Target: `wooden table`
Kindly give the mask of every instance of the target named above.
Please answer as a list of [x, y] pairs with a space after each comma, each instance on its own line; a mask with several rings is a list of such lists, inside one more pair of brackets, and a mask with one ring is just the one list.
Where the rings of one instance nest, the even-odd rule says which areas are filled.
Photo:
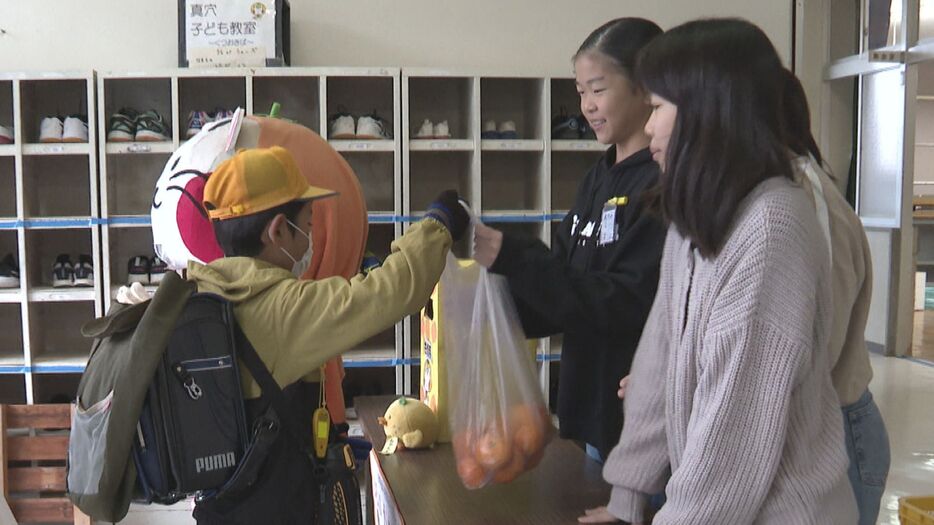
[[[548, 445], [544, 459], [537, 467], [508, 484], [490, 486], [476, 490], [467, 490], [458, 478], [451, 443], [437, 444], [432, 449], [403, 451], [392, 455], [379, 454], [386, 439], [383, 430], [376, 420], [397, 396], [356, 397], [354, 404], [365, 434], [375, 447], [371, 459], [382, 475], [404, 523], [408, 525], [461, 524], [536, 524], [573, 524], [584, 509], [607, 504], [610, 488], [602, 478], [602, 467], [584, 454], [580, 448], [571, 442], [557, 438]], [[370, 483], [378, 488], [381, 480], [373, 479]]]

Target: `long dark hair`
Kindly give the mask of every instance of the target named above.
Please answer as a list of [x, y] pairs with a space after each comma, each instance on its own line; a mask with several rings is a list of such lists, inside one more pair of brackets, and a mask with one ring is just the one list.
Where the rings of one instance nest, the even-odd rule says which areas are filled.
[[784, 69], [783, 74], [784, 78], [783, 95], [783, 102], [785, 122], [786, 144], [798, 156], [811, 155], [819, 164], [823, 164], [824, 160], [816, 141], [811, 131], [811, 123], [810, 112], [805, 92], [799, 79], [790, 70]]
[[688, 22], [657, 37], [643, 50], [637, 63], [636, 78], [649, 91], [677, 105], [677, 117], [668, 145], [664, 172], [660, 177], [657, 205], [664, 217], [677, 227], [680, 233], [692, 241], [704, 257], [714, 257], [723, 246], [740, 203], [760, 182], [775, 176], [793, 178], [782, 118], [784, 69], [775, 49], [765, 34], [755, 25], [741, 19], [710, 19]]
[[641, 49], [655, 37], [662, 33], [661, 27], [647, 19], [632, 17], [613, 19], [602, 25], [590, 33], [573, 56], [573, 61], [587, 53], [597, 52], [609, 59], [630, 80], [634, 80], [634, 71], [638, 55]]

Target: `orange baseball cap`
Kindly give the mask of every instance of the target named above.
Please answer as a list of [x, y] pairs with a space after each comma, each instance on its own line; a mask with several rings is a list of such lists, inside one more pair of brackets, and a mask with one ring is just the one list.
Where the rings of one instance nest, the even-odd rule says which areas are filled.
[[334, 191], [309, 185], [288, 150], [278, 146], [242, 150], [219, 165], [208, 179], [204, 189], [203, 204], [211, 219], [221, 220], [234, 218], [261, 212], [292, 201], [317, 199], [337, 195]]

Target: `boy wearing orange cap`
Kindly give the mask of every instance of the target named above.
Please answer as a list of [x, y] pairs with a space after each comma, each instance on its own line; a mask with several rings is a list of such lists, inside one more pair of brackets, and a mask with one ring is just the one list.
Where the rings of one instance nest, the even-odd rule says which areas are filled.
[[[205, 185], [204, 204], [225, 257], [205, 265], [190, 261], [187, 276], [198, 285], [198, 291], [217, 294], [232, 302], [238, 324], [279, 387], [297, 386], [302, 378], [321, 367], [328, 360], [388, 328], [424, 306], [443, 269], [450, 246], [463, 235], [470, 220], [453, 190], [444, 191], [429, 208], [425, 218], [392, 244], [392, 251], [381, 267], [349, 280], [339, 277], [316, 280], [299, 280], [311, 260], [311, 201], [322, 198], [339, 198], [334, 192], [309, 185], [287, 150], [281, 147], [243, 150], [217, 167]], [[197, 505], [194, 514], [199, 523], [245, 523], [256, 522], [279, 523], [272, 515], [282, 516], [282, 524], [308, 520], [315, 498], [305, 490], [306, 484], [291, 477], [305, 469], [291, 470], [302, 459], [294, 442], [290, 450], [273, 453], [270, 458], [277, 466], [268, 467], [248, 497], [234, 501], [211, 500]], [[241, 367], [243, 391], [250, 418], [265, 408], [250, 403], [262, 394], [256, 381]]]

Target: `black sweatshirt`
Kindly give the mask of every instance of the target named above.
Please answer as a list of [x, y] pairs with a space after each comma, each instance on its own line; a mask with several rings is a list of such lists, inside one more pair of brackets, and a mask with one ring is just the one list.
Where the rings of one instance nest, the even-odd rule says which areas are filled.
[[[558, 389], [558, 413], [561, 437], [583, 441], [597, 447], [605, 458], [618, 441], [623, 424], [622, 403], [617, 397], [618, 381], [629, 372], [634, 353], [656, 292], [666, 228], [657, 216], [644, 210], [644, 193], [656, 184], [659, 170], [647, 148], [616, 164], [616, 147], [610, 147], [603, 158], [591, 169], [580, 185], [574, 206], [554, 232], [551, 250], [538, 239], [505, 233], [500, 253], [490, 270], [507, 277], [526, 335], [535, 338], [564, 333]], [[601, 235], [601, 225], [606, 202], [615, 198], [615, 231]]]

